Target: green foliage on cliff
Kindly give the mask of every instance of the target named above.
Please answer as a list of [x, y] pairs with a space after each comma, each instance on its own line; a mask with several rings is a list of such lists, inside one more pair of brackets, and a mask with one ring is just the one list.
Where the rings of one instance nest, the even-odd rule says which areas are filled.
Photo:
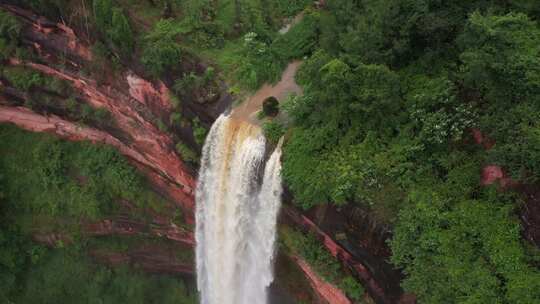
[[181, 142], [177, 143], [175, 148], [182, 159], [193, 164], [197, 164], [199, 160], [199, 158], [196, 152], [192, 150], [189, 146]]
[[93, 0], [93, 9], [96, 27], [106, 39], [112, 43], [118, 50], [122, 56], [128, 58], [132, 55], [134, 46], [134, 35], [127, 17], [121, 8], [114, 6], [110, 0]]
[[283, 125], [278, 122], [274, 120], [272, 120], [263, 123], [263, 130], [264, 134], [270, 143], [275, 144], [277, 144], [282, 136], [283, 136], [285, 131]]
[[149, 72], [155, 77], [159, 77], [166, 71], [180, 64], [182, 52], [180, 45], [176, 41], [176, 37], [180, 34], [180, 30], [171, 19], [161, 19], [144, 38], [145, 44], [143, 54], [141, 60]]
[[278, 57], [283, 60], [301, 59], [302, 57], [311, 53], [316, 48], [319, 28], [319, 16], [315, 13], [311, 12], [303, 16], [299, 23], [292, 26], [288, 32], [282, 35], [278, 35], [271, 45], [271, 47]]
[[116, 206], [115, 201], [119, 199], [126, 199], [141, 207], [149, 205], [151, 200], [161, 200], [156, 196], [147, 195], [143, 178], [133, 169], [121, 155], [112, 148], [93, 145], [89, 143], [73, 143], [61, 141], [51, 136], [27, 133], [10, 126], [0, 126], [0, 136], [3, 142], [11, 143], [0, 147], [0, 168], [4, 175], [13, 177], [2, 181], [6, 198], [9, 202], [18, 202], [14, 207], [18, 210], [25, 210], [37, 215], [52, 216], [68, 216], [95, 219], [114, 210]]
[[283, 249], [289, 254], [293, 256], [298, 256], [305, 260], [314, 270], [319, 275], [328, 282], [342, 289], [351, 299], [360, 300], [364, 293], [363, 287], [352, 277], [346, 273], [339, 263], [320, 242], [313, 234], [305, 234], [292, 228], [284, 227], [280, 227], [279, 231], [280, 241]]
[[[86, 254], [95, 249], [95, 242], [91, 242], [79, 231], [82, 223], [112, 215], [118, 210], [119, 200], [126, 200], [145, 211], [158, 212], [165, 204], [159, 196], [147, 188], [143, 180], [119, 153], [111, 148], [84, 143], [65, 142], [48, 135], [29, 133], [7, 125], [0, 125], [0, 132], [0, 150], [0, 285], [0, 303], [122, 303], [126, 301], [134, 303], [196, 303], [196, 295], [177, 278], [166, 276], [148, 276], [139, 271], [119, 267], [109, 268], [93, 264]], [[54, 248], [47, 248], [33, 241], [40, 235], [44, 238], [51, 238]], [[144, 221], [145, 214], [139, 214], [134, 210], [122, 210], [124, 216], [129, 214]], [[105, 249], [112, 250], [124, 243], [119, 239], [111, 242], [117, 247]], [[144, 244], [139, 240], [136, 245]]]
[[166, 276], [146, 276], [142, 273], [130, 271], [125, 268], [109, 269], [105, 267], [93, 265], [90, 260], [79, 253], [70, 249], [55, 249], [42, 258], [42, 262], [36, 265], [28, 272], [24, 290], [18, 295], [14, 297], [16, 303], [50, 303], [54, 302], [65, 303], [122, 303], [126, 302], [133, 303], [180, 303], [187, 304], [196, 303], [195, 295], [189, 293], [182, 281]]

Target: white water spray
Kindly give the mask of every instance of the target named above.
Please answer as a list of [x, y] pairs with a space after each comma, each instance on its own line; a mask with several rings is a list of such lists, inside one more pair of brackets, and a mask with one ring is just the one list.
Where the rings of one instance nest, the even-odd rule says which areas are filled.
[[273, 280], [272, 264], [276, 235], [276, 221], [281, 202], [282, 188], [281, 184], [280, 143], [267, 162], [261, 184], [260, 175], [265, 153], [265, 139], [258, 127], [222, 115], [215, 122], [207, 138], [203, 151], [199, 180], [196, 196], [196, 234], [197, 282], [201, 297], [201, 304], [267, 304], [268, 288]]

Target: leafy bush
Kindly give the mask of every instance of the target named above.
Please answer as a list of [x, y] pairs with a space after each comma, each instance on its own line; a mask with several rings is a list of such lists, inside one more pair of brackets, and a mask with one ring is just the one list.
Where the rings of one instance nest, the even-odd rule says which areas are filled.
[[276, 7], [280, 14], [286, 16], [294, 16], [299, 12], [313, 2], [309, 0], [278, 0], [276, 1], [272, 1], [275, 3], [273, 3]]
[[463, 77], [466, 85], [477, 90], [491, 102], [498, 106], [532, 100], [540, 101], [540, 60], [538, 56], [540, 49], [540, 31], [535, 23], [523, 14], [510, 14], [502, 16], [485, 16], [475, 12], [470, 18], [465, 30], [460, 37], [460, 43], [465, 50], [460, 57], [463, 62]]
[[280, 238], [287, 250], [294, 254], [298, 254], [308, 262], [313, 267], [316, 272], [329, 282], [334, 283], [340, 279], [341, 271], [340, 265], [336, 260], [321, 244], [313, 234], [304, 235], [303, 233], [292, 229], [283, 227], [280, 231], [281, 233]]
[[448, 79], [444, 78], [433, 79], [417, 76], [419, 88], [411, 88], [410, 92], [411, 112], [412, 121], [418, 125], [420, 139], [427, 145], [433, 144], [435, 145], [462, 140], [465, 131], [470, 129], [476, 126], [477, 114], [470, 104], [463, 104], [458, 102], [456, 95], [457, 91], [452, 83]]
[[176, 150], [183, 160], [194, 164], [198, 164], [199, 158], [196, 152], [191, 149], [190, 147], [185, 144], [181, 142], [178, 142], [176, 146]]
[[263, 102], [262, 107], [262, 111], [266, 116], [275, 117], [279, 112], [279, 101], [274, 97], [273, 96], [266, 98]]
[[266, 42], [262, 41], [259, 36], [259, 35], [254, 32], [249, 32], [244, 37], [244, 42], [242, 51], [242, 55], [237, 72], [237, 78], [247, 89], [254, 90], [256, 89], [266, 82], [275, 82], [279, 79], [284, 66], [285, 62], [274, 54]]
[[392, 260], [398, 267], [403, 267], [408, 275], [403, 284], [406, 290], [413, 292], [418, 296], [419, 301], [429, 303], [444, 301], [455, 304], [464, 300], [473, 299], [487, 303], [504, 299], [513, 303], [533, 303], [540, 300], [539, 284], [540, 272], [528, 266], [520, 241], [518, 224], [509, 215], [509, 206], [498, 202], [480, 201], [462, 201], [451, 208], [438, 193], [431, 191], [413, 192], [410, 196], [412, 207], [403, 209], [391, 243], [393, 255]]
[[112, 269], [95, 265], [79, 251], [57, 249], [49, 252], [42, 262], [28, 270], [28, 280], [23, 288], [17, 295], [17, 302], [26, 303], [49, 303], [57, 301], [63, 303], [79, 303], [94, 300], [105, 299], [104, 303], [119, 303], [126, 301], [133, 303], [148, 303], [154, 301], [166, 304], [178, 303], [191, 304], [196, 303], [196, 298], [194, 294], [189, 292], [182, 281], [168, 276], [148, 276], [136, 271], [130, 271], [124, 267]]
[[361, 284], [358, 283], [353, 277], [349, 276], [346, 276], [340, 283], [340, 289], [344, 291], [349, 298], [356, 301], [360, 301], [365, 293], [364, 289]]
[[119, 50], [124, 57], [128, 57], [132, 54], [134, 45], [134, 36], [128, 19], [121, 9], [113, 5], [113, 3], [109, 0], [94, 0], [93, 4], [93, 8], [96, 25], [98, 29], [104, 36], [108, 40]]
[[0, 136], [12, 144], [8, 146], [0, 148], [0, 170], [6, 174], [18, 177], [4, 181], [6, 197], [11, 201], [17, 201], [19, 207], [37, 214], [52, 215], [59, 215], [95, 218], [113, 209], [113, 202], [119, 198], [126, 199], [143, 206], [148, 203], [143, 186], [143, 180], [121, 155], [111, 148], [93, 145], [88, 143], [75, 143], [59, 141], [50, 136], [26, 133], [10, 126], [0, 126]]
[[273, 121], [265, 122], [263, 125], [263, 130], [266, 137], [269, 141], [269, 142], [273, 144], [277, 144], [281, 137], [284, 135], [285, 131], [284, 127], [279, 123], [275, 121], [271, 120]]
[[17, 18], [6, 12], [2, 10], [0, 13], [0, 37], [9, 41], [18, 41], [19, 37], [22, 26]]
[[205, 143], [204, 142], [208, 131], [201, 123], [197, 116], [196, 118], [193, 119], [192, 130], [193, 128], [193, 135], [198, 145], [201, 146]]
[[45, 85], [45, 80], [40, 73], [34, 71], [26, 68], [20, 67], [11, 67], [3, 70], [3, 74], [13, 86], [23, 92], [27, 92], [31, 89], [37, 86]]
[[143, 54], [141, 60], [149, 72], [155, 77], [159, 77], [167, 70], [180, 64], [182, 52], [180, 45], [175, 40], [180, 31], [172, 19], [162, 19], [156, 23], [153, 29], [144, 38], [145, 44]]
[[134, 43], [134, 39], [132, 30], [127, 17], [125, 15], [122, 10], [118, 8], [114, 8], [112, 14], [110, 29], [107, 31], [107, 35], [116, 47], [121, 51], [123, 56], [128, 57], [133, 53]]

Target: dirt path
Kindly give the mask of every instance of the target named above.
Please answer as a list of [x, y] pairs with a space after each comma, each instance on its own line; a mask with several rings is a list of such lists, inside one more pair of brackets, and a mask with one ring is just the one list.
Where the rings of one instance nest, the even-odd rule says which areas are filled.
[[280, 102], [287, 98], [291, 93], [302, 94], [302, 90], [299, 85], [295, 81], [295, 75], [302, 61], [297, 60], [290, 63], [283, 73], [280, 81], [274, 85], [266, 84], [262, 87], [253, 95], [249, 97], [240, 105], [233, 110], [232, 117], [238, 119], [247, 121], [258, 126], [259, 122], [256, 117], [256, 113], [261, 110], [263, 101], [270, 96], [277, 98]]

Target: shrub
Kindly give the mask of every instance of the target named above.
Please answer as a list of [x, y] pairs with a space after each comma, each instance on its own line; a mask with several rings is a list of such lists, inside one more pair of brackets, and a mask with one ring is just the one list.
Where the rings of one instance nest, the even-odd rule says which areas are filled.
[[168, 127], [167, 126], [163, 121], [164, 120], [158, 119], [157, 119], [156, 123], [158, 127], [158, 129], [162, 132], [166, 132], [168, 131]]
[[287, 61], [293, 59], [297, 59], [309, 54], [314, 51], [318, 41], [318, 17], [314, 13], [305, 15], [303, 19], [299, 23], [295, 25], [286, 33], [275, 39], [271, 46], [272, 51], [281, 59]]
[[361, 300], [362, 296], [363, 296], [365, 291], [361, 284], [360, 284], [351, 276], [347, 276], [341, 281], [339, 286], [341, 290], [345, 292], [348, 297], [356, 301], [357, 301]]
[[95, 21], [97, 27], [102, 33], [106, 32], [111, 22], [113, 11], [113, 5], [111, 0], [93, 0], [93, 9]]
[[190, 147], [185, 144], [181, 142], [180, 142], [176, 144], [176, 149], [179, 154], [183, 160], [194, 164], [198, 163], [199, 159], [197, 153], [190, 148]]
[[170, 117], [170, 124], [172, 125], [176, 125], [180, 126], [182, 119], [182, 114], [179, 112], [173, 112]]
[[8, 13], [4, 11], [0, 11], [0, 37], [1, 37], [9, 41], [16, 41], [19, 39], [19, 35], [22, 27], [20, 23], [17, 18]]
[[239, 63], [239, 66], [236, 72], [236, 77], [242, 85], [251, 90], [255, 90], [256, 89], [266, 82], [275, 82], [279, 79], [286, 62], [276, 56], [269, 47], [267, 43], [261, 39], [257, 33], [251, 32], [244, 35], [244, 42], [242, 50], [242, 57]]
[[279, 123], [275, 121], [268, 121], [270, 122], [265, 122], [263, 125], [263, 130], [266, 137], [272, 144], [277, 144], [281, 137], [284, 135], [285, 131], [284, 127]]
[[198, 117], [196, 117], [193, 121], [192, 128], [193, 126], [193, 133], [195, 140], [196, 141], [198, 145], [202, 146], [204, 143], [207, 133], [207, 129], [203, 126], [202, 126], [200, 121]]
[[134, 39], [132, 30], [130, 25], [128, 19], [122, 11], [122, 10], [118, 8], [114, 8], [112, 14], [111, 25], [107, 32], [107, 36], [120, 51], [124, 57], [129, 57], [130, 54], [132, 54], [134, 45]]
[[15, 67], [11, 68], [4, 69], [4, 75], [8, 80], [15, 88], [20, 90], [24, 92], [27, 92], [34, 87], [44, 85], [45, 81], [41, 74], [37, 72], [21, 67]]
[[167, 69], [180, 64], [182, 52], [180, 45], [175, 40], [180, 31], [176, 26], [172, 19], [163, 19], [158, 21], [150, 33], [147, 34], [144, 38], [145, 44], [143, 54], [141, 60], [148, 71], [155, 77], [161, 76]]
[[133, 32], [129, 23], [128, 19], [120, 8], [114, 6], [110, 0], [94, 0], [93, 5], [94, 15], [97, 28], [104, 36], [108, 40], [119, 50], [122, 56], [129, 57], [133, 50], [134, 41]]

